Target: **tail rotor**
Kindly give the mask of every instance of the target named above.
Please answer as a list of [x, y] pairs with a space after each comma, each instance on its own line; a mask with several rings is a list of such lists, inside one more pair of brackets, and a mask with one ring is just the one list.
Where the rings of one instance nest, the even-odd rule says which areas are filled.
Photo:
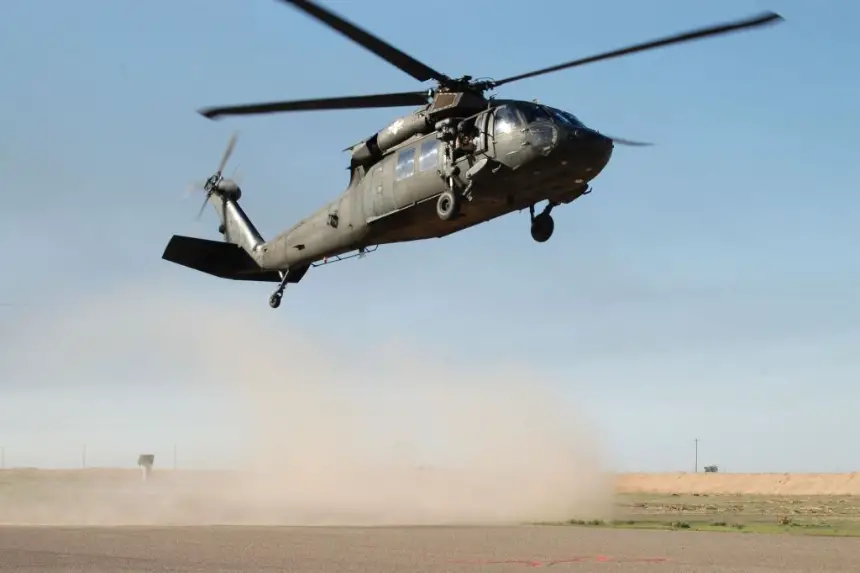
[[[199, 220], [203, 213], [207, 204], [213, 195], [217, 196], [221, 199], [222, 221], [225, 220], [226, 201], [230, 200], [237, 201], [241, 198], [241, 189], [235, 180], [231, 178], [224, 178], [223, 172], [234, 150], [238, 137], [238, 133], [234, 132], [230, 138], [220, 161], [217, 171], [204, 182], [192, 186], [192, 189], [201, 190], [205, 191], [204, 201], [195, 219]], [[229, 241], [228, 232], [228, 226], [222, 224], [221, 232], [225, 235], [225, 240]]]

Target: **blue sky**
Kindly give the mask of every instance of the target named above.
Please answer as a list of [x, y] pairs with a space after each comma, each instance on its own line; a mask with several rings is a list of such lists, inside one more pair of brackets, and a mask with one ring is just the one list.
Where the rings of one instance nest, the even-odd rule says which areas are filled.
[[[336, 10], [446, 74], [503, 77], [688, 28], [774, 9], [787, 19], [777, 27], [642, 54], [511, 84], [500, 91], [504, 97], [540, 100], [573, 112], [589, 125], [612, 135], [657, 142], [652, 148], [619, 148], [590, 196], [554, 212], [556, 232], [547, 244], [532, 242], [525, 212], [440, 240], [381, 248], [367, 258], [312, 270], [274, 312], [265, 304], [271, 287], [221, 281], [159, 260], [171, 234], [217, 237], [214, 214], [194, 222], [201, 197], [186, 198], [188, 183], [210, 176], [233, 129], [242, 131], [234, 158], [244, 190], [243, 206], [268, 238], [344, 190], [348, 156], [340, 150], [381, 128], [402, 109], [291, 114], [210, 122], [194, 112], [207, 105], [409, 90], [423, 85], [297, 11], [272, 1], [189, 0], [136, 3], [94, 0], [67, 3], [32, 0], [0, 8], [0, 173], [4, 182], [0, 300], [16, 304], [0, 310], [0, 439], [9, 465], [76, 465], [84, 442], [92, 464], [127, 464], [144, 448], [168, 459], [175, 442], [188, 465], [199, 464], [227, 442], [240, 449], [243, 434], [223, 419], [235, 395], [207, 381], [210, 373], [183, 355], [183, 338], [223, 355], [238, 340], [264, 333], [282, 356], [284, 377], [304, 369], [278, 340], [314, 340], [322, 361], [361, 357], [382, 363], [407, 346], [417, 363], [449, 368], [451, 381], [466, 369], [498, 372], [502, 361], [551, 387], [570, 416], [587, 420], [609, 465], [622, 470], [686, 470], [693, 465], [693, 438], [700, 437], [700, 460], [734, 471], [854, 471], [855, 417], [860, 401], [860, 294], [858, 154], [860, 84], [856, 72], [858, 3], [846, 1], [726, 0], [720, 3], [622, 0], [522, 3], [503, 0], [444, 1], [458, 15], [449, 33], [418, 34], [418, 8], [387, 0], [326, 2]], [[353, 367], [349, 385], [356, 400], [375, 400], [372, 367]], [[170, 325], [170, 336], [137, 336], [145, 324]], [[97, 349], [110, 345], [110, 360], [78, 351], [84, 338]], [[202, 316], [221, 334], [202, 331]]]

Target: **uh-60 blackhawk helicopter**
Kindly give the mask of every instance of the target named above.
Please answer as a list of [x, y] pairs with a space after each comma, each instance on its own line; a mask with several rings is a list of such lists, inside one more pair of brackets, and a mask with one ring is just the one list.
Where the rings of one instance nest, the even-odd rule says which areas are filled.
[[[199, 112], [207, 118], [277, 112], [409, 106], [421, 106], [351, 148], [350, 177], [346, 190], [339, 197], [269, 241], [265, 241], [238, 204], [242, 192], [235, 182], [221, 175], [235, 143], [235, 135], [230, 141], [218, 169], [202, 187], [206, 193], [204, 204], [211, 203], [220, 217], [223, 242], [173, 235], [161, 258], [222, 278], [280, 283], [268, 302], [277, 309], [287, 283], [299, 283], [310, 267], [366, 254], [380, 245], [445, 236], [515, 211], [529, 208], [533, 240], [543, 243], [551, 237], [554, 227], [551, 210], [591, 192], [590, 183], [608, 165], [615, 144], [649, 145], [610, 137], [588, 127], [570, 112], [534, 102], [488, 98], [486, 92], [512, 82], [615, 57], [777, 22], [783, 19], [772, 11], [752, 18], [702, 28], [499, 80], [476, 80], [467, 75], [456, 79], [438, 72], [310, 0], [283, 0], [361, 45], [421, 82], [435, 79], [436, 87], [426, 91], [256, 104], [205, 109]], [[535, 205], [545, 201], [542, 211], [535, 215]]]

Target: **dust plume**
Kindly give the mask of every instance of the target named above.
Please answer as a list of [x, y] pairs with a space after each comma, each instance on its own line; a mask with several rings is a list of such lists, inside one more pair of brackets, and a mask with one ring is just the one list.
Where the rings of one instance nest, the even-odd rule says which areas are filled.
[[290, 304], [274, 313], [260, 303], [246, 309], [201, 303], [199, 298], [147, 287], [96, 298], [54, 317], [31, 321], [16, 344], [4, 351], [4, 363], [25, 362], [30, 370], [19, 369], [16, 376], [69, 378], [70, 372], [89, 377], [102, 370], [105, 361], [142, 361], [180, 370], [163, 372], [164, 377], [193, 375], [201, 404], [216, 395], [234, 405], [221, 423], [241, 429], [247, 449], [234, 472], [155, 470], [149, 482], [143, 482], [137, 472], [117, 470], [0, 472], [0, 522], [55, 524], [245, 524], [344, 525], [496, 523], [602, 517], [608, 512], [612, 480], [601, 471], [598, 442], [578, 413], [561, 406], [550, 385], [510, 363], [467, 365], [447, 361], [435, 345], [431, 352], [375, 333], [353, 344], [339, 344], [290, 328]]

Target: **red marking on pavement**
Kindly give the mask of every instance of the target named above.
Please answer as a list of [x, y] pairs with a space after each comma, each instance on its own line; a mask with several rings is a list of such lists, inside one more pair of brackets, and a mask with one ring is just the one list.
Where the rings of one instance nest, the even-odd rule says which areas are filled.
[[459, 560], [451, 561], [452, 564], [473, 565], [484, 565], [507, 564], [519, 564], [531, 567], [541, 567], [544, 562], [531, 560], [520, 560], [512, 559], [510, 560]]
[[549, 567], [562, 564], [581, 563], [649, 563], [658, 564], [667, 562], [669, 558], [659, 557], [627, 558], [614, 558], [610, 556], [602, 555], [594, 555], [592, 556], [580, 556], [563, 559], [551, 559], [545, 560], [523, 559], [493, 560], [461, 560], [451, 561], [452, 564], [473, 565], [517, 564], [532, 568]]

